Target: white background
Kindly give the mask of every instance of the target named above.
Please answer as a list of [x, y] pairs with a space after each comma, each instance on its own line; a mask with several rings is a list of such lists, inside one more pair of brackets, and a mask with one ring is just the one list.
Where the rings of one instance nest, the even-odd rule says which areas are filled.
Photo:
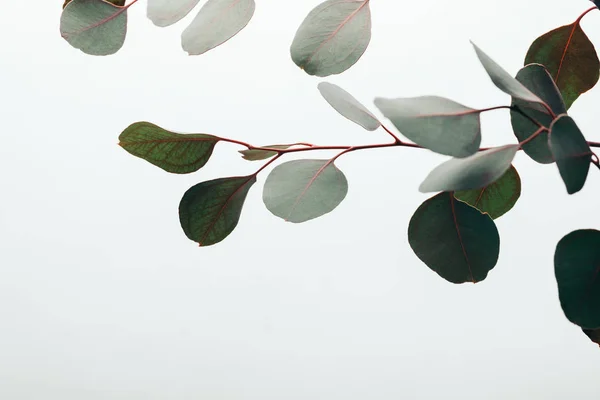
[[[250, 173], [261, 165], [241, 160], [234, 144], [219, 144], [208, 166], [193, 175], [170, 175], [118, 147], [118, 134], [133, 121], [146, 120], [180, 132], [205, 132], [261, 144], [307, 141], [319, 144], [373, 143], [389, 140], [383, 131], [367, 132], [336, 114], [315, 89], [319, 79], [302, 73], [292, 62], [288, 50], [298, 25], [319, 1], [261, 0], [251, 24], [230, 42], [202, 56], [190, 57], [181, 50], [179, 35], [194, 15], [168, 29], [155, 28], [145, 16], [145, 1], [131, 6], [128, 39], [119, 54], [102, 58], [88, 56], [69, 46], [60, 36], [58, 28], [62, 0], [7, 1], [2, 10], [0, 69], [1, 130], [0, 162], [0, 398], [9, 400], [318, 399], [600, 399], [600, 350], [563, 316], [553, 272], [553, 251], [560, 237], [577, 228], [599, 228], [600, 172], [594, 168], [583, 192], [568, 197], [555, 166], [538, 165], [519, 153], [515, 162], [523, 181], [523, 195], [513, 210], [497, 221], [502, 240], [499, 263], [482, 284], [451, 285], [418, 261], [407, 243], [407, 224], [413, 212], [427, 197], [416, 190], [428, 171], [445, 158], [426, 151], [399, 148], [351, 153], [337, 162], [351, 183], [347, 199], [330, 215], [299, 225], [288, 224], [269, 214], [260, 199], [265, 173], [249, 194], [238, 228], [223, 243], [201, 249], [186, 238], [178, 224], [177, 206], [186, 189], [203, 180]], [[476, 108], [507, 104], [510, 100], [490, 83], [469, 42], [470, 38], [512, 74], [516, 74], [531, 42], [546, 31], [573, 21], [592, 4], [588, 0], [420, 1], [372, 1], [373, 38], [363, 58], [345, 74], [324, 79], [342, 86], [375, 111], [372, 98], [439, 94]], [[577, 100], [570, 113], [590, 140], [600, 141], [597, 119], [599, 87]], [[506, 110], [483, 115], [484, 146], [514, 142]], [[592, 40], [600, 45], [600, 12], [594, 10], [582, 23]], [[321, 159], [329, 154], [303, 154]]]

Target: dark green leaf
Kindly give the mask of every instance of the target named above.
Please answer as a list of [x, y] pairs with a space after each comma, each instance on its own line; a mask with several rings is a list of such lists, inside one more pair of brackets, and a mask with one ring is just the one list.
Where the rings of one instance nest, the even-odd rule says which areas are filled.
[[587, 329], [583, 329], [583, 332], [589, 337], [591, 341], [599, 345], [600, 347], [600, 329], [589, 330]]
[[460, 159], [454, 158], [443, 163], [434, 169], [427, 177], [420, 186], [419, 191], [424, 192], [457, 191], [475, 189], [489, 185], [499, 179], [509, 169], [519, 147], [518, 145], [508, 145], [479, 152], [469, 157]]
[[369, 4], [369, 0], [327, 0], [316, 7], [309, 13], [297, 31], [290, 49], [292, 60], [308, 74], [322, 77], [343, 72], [356, 63], [364, 53], [370, 41], [371, 35], [371, 16]]
[[456, 198], [476, 208], [482, 212], [490, 215], [493, 219], [497, 219], [513, 208], [520, 196], [521, 192], [521, 181], [518, 172], [512, 165], [502, 177], [491, 184], [481, 188], [458, 192], [454, 193]]
[[525, 58], [525, 64], [536, 63], [544, 65], [549, 71], [561, 92], [567, 109], [571, 106], [574, 101], [582, 94], [594, 87], [600, 76], [600, 63], [594, 46], [578, 22], [557, 28], [536, 39], [530, 47]]
[[592, 155], [591, 150], [583, 135], [571, 117], [564, 114], [558, 117], [552, 124], [550, 128], [549, 145], [559, 170], [561, 176], [565, 184], [569, 194], [574, 194], [582, 189], [587, 178]]
[[569, 320], [583, 328], [594, 330], [600, 328], [600, 231], [587, 229], [571, 232], [560, 240], [557, 246], [554, 258], [555, 272], [562, 309]]
[[496, 265], [499, 254], [500, 239], [495, 224], [488, 214], [485, 214], [465, 203], [455, 199], [452, 193], [445, 192], [437, 195], [424, 202], [417, 210], [411, 219], [408, 230], [408, 238], [410, 245], [415, 253], [426, 265], [445, 279], [453, 283], [478, 282], [484, 280], [491, 269]]
[[343, 89], [336, 85], [326, 82], [321, 82], [318, 86], [320, 93], [331, 106], [343, 116], [361, 126], [368, 131], [373, 131], [379, 128], [381, 124], [375, 116], [363, 105], [359, 102], [351, 95]]
[[118, 7], [111, 3], [101, 0], [72, 0], [64, 9], [61, 16], [60, 29], [62, 37], [74, 47], [90, 55], [104, 56], [116, 53], [122, 46], [125, 40], [127, 28], [127, 7]]
[[188, 238], [196, 242], [201, 246], [207, 246], [215, 244], [226, 238], [237, 226], [248, 191], [256, 181], [256, 175], [249, 176], [222, 178], [200, 183], [189, 189], [184, 195], [179, 206], [179, 216], [181, 226]]
[[[257, 149], [252, 149], [250, 150], [240, 150], [239, 152], [245, 160], [251, 161], [255, 161], [264, 160], [272, 157], [277, 155], [277, 152]], [[282, 150], [287, 149], [294, 145], [268, 145], [266, 146], [260, 146], [262, 147]]]
[[[544, 66], [540, 64], [529, 64], [520, 70], [516, 77], [516, 79], [547, 103], [556, 116], [567, 112], [560, 93], [552, 78]], [[537, 162], [545, 164], [555, 162], [548, 146], [548, 132], [543, 132], [530, 141], [524, 144], [523, 149], [527, 155]], [[549, 127], [554, 118], [546, 109], [539, 107], [539, 104], [525, 101], [513, 98], [512, 105], [517, 107], [534, 120], [546, 127]], [[513, 131], [520, 142], [523, 142], [533, 134], [538, 131], [539, 126], [518, 112], [511, 110], [511, 120]]]
[[480, 112], [448, 99], [436, 96], [424, 96], [420, 97], [389, 99], [375, 98], [375, 104], [385, 117], [389, 119], [402, 134], [419, 145], [441, 154], [462, 158], [474, 154], [479, 148], [481, 137]]
[[289, 222], [300, 223], [319, 217], [332, 211], [342, 202], [348, 192], [348, 183], [346, 177], [334, 164], [331, 160], [294, 160], [282, 164], [273, 169], [266, 181], [263, 193], [263, 200], [268, 210], [275, 215]]
[[212, 135], [198, 134], [183, 134], [171, 132], [149, 122], [136, 122], [124, 130], [119, 137], [120, 145], [131, 154], [144, 159], [168, 172], [182, 174], [194, 172], [204, 166], [210, 157], [216, 144], [221, 139]]

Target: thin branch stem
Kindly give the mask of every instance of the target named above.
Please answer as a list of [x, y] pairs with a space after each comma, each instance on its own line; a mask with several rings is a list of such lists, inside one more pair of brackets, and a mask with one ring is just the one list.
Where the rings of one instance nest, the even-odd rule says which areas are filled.
[[577, 19], [574, 23], [575, 24], [579, 24], [583, 17], [592, 11], [598, 8], [599, 7], [593, 6], [582, 13]]
[[384, 125], [382, 123], [381, 126], [388, 134], [392, 136], [396, 143], [402, 143], [402, 140], [397, 137], [399, 136], [396, 135]]

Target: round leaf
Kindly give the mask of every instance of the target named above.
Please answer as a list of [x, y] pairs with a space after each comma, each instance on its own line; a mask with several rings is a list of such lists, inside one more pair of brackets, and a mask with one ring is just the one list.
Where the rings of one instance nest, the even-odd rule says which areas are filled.
[[67, 4], [61, 15], [60, 28], [62, 37], [74, 47], [90, 55], [104, 56], [116, 53], [124, 44], [127, 28], [127, 7], [120, 7], [102, 0], [73, 0]]
[[147, 13], [147, 17], [156, 25], [160, 27], [165, 27], [174, 24], [186, 16], [199, 2], [199, 0], [148, 0]]
[[408, 238], [410, 245], [415, 253], [426, 265], [445, 279], [453, 283], [478, 282], [484, 280], [491, 269], [496, 265], [499, 254], [500, 239], [495, 224], [488, 214], [485, 214], [465, 203], [455, 199], [452, 193], [441, 193], [426, 201], [419, 207], [411, 219], [408, 230]]
[[375, 104], [385, 117], [389, 119], [402, 134], [419, 145], [438, 153], [460, 158], [470, 156], [478, 151], [481, 140], [480, 112], [448, 99], [436, 96], [423, 96], [419, 97], [390, 99], [375, 98]]
[[206, 4], [201, 8], [198, 14], [189, 26], [183, 31], [181, 41], [183, 49], [190, 55], [199, 55], [222, 44], [233, 37], [247, 25], [253, 16], [255, 9], [255, 4], [254, 0], [208, 0]]
[[371, 35], [371, 16], [369, 4], [369, 0], [327, 0], [316, 7], [309, 13], [297, 31], [290, 49], [292, 60], [308, 74], [322, 77], [343, 72], [356, 63], [364, 53], [370, 41]]
[[567, 318], [572, 322], [586, 329], [600, 329], [600, 231], [594, 230], [578, 230], [568, 234], [560, 240], [556, 248], [554, 259], [556, 277], [558, 285], [559, 296], [562, 308]]
[[320, 93], [331, 106], [343, 116], [361, 126], [369, 131], [373, 131], [379, 128], [381, 125], [375, 116], [363, 105], [347, 92], [338, 86], [327, 82], [321, 82], [318, 86]]
[[494, 182], [504, 175], [507, 170], [509, 169], [519, 147], [518, 145], [506, 145], [508, 146], [499, 147], [480, 152], [467, 158], [449, 160], [436, 167], [427, 177], [419, 187], [420, 192], [460, 191], [481, 188], [486, 186]]
[[124, 130], [119, 137], [119, 145], [132, 155], [139, 157], [171, 173], [184, 174], [196, 171], [205, 165], [209, 159], [217, 142], [221, 139], [212, 135], [198, 134], [181, 134], [168, 131], [148, 122], [136, 122]]
[[226, 238], [237, 226], [248, 191], [256, 181], [256, 176], [222, 178], [200, 183], [189, 189], [184, 195], [179, 206], [179, 216], [181, 226], [188, 238], [196, 242], [201, 246], [207, 246], [215, 244]]
[[346, 177], [334, 164], [331, 160], [294, 160], [282, 164], [273, 169], [266, 181], [263, 193], [263, 201], [269, 211], [275, 215], [289, 222], [300, 223], [319, 217], [332, 211], [342, 202], [348, 192], [348, 183]]
[[461, 191], [454, 193], [454, 197], [476, 208], [482, 212], [489, 214], [491, 218], [496, 219], [500, 217], [513, 208], [520, 196], [521, 192], [521, 181], [518, 172], [512, 165], [498, 180], [486, 186], [476, 189]]

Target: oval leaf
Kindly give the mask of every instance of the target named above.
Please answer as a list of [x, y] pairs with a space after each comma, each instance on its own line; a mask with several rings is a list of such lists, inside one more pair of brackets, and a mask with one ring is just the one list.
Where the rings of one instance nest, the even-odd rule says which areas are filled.
[[477, 46], [471, 42], [480, 61], [493, 82], [499, 89], [515, 98], [531, 102], [543, 104], [543, 101], [507, 72], [499, 65], [494, 61]]
[[189, 189], [184, 195], [179, 206], [179, 216], [181, 226], [188, 238], [196, 242], [201, 246], [207, 246], [215, 244], [226, 238], [237, 226], [248, 191], [256, 181], [256, 175], [249, 176], [222, 178], [200, 183]]
[[586, 329], [600, 329], [600, 231], [594, 230], [578, 230], [568, 234], [560, 240], [556, 248], [554, 259], [556, 280], [558, 284], [559, 296], [562, 308], [567, 318], [572, 322]]
[[499, 254], [500, 239], [495, 224], [488, 214], [485, 214], [463, 202], [456, 200], [451, 193], [441, 193], [426, 201], [419, 207], [411, 219], [408, 230], [408, 238], [410, 245], [415, 253], [426, 265], [445, 279], [453, 283], [478, 282], [484, 280], [491, 269], [496, 265]]
[[182, 174], [194, 172], [204, 166], [209, 159], [217, 142], [221, 139], [212, 135], [198, 134], [183, 134], [171, 132], [149, 122], [136, 122], [124, 130], [119, 137], [119, 145], [132, 155], [144, 159], [168, 172]]
[[334, 164], [331, 160], [294, 160], [282, 164], [273, 169], [266, 181], [263, 193], [263, 201], [269, 211], [275, 215], [289, 222], [300, 223], [319, 217], [332, 211], [342, 202], [348, 192], [348, 183], [346, 177]]
[[381, 125], [375, 116], [363, 105], [347, 92], [338, 86], [327, 82], [321, 82], [318, 86], [320, 93], [331, 106], [343, 116], [361, 126], [369, 131], [373, 131], [379, 128]]
[[525, 64], [538, 63], [544, 65], [549, 71], [561, 92], [567, 109], [568, 109], [579, 96], [594, 87], [600, 76], [600, 62], [594, 46], [581, 27], [578, 20], [572, 24], [560, 27], [549, 32], [536, 39], [530, 47], [525, 58]]
[[[556, 116], [567, 112], [561, 95], [557, 87], [549, 73], [543, 65], [537, 64], [530, 64], [519, 70], [516, 79], [547, 103]], [[543, 132], [530, 141], [524, 144], [523, 149], [527, 155], [537, 162], [545, 164], [555, 162], [548, 146], [548, 132]], [[546, 109], [539, 109], [536, 104], [513, 98], [511, 106], [517, 107], [527, 115], [544, 126], [549, 127], [554, 118]], [[522, 142], [526, 140], [539, 129], [539, 126], [518, 112], [511, 110], [511, 123], [516, 137]]]
[[[124, 6], [125, 4], [125, 0], [104, 0], [106, 1], [113, 4], [117, 6]], [[65, 0], [65, 1], [63, 4], [63, 9], [65, 8], [67, 4], [71, 2], [73, 0]]]
[[600, 329], [596, 329], [592, 330], [583, 329], [583, 332], [588, 336], [591, 341], [599, 345], [600, 347]]
[[481, 212], [489, 214], [491, 218], [496, 219], [500, 217], [513, 208], [520, 196], [521, 192], [521, 181], [518, 172], [512, 165], [498, 180], [486, 186], [476, 189], [461, 191], [454, 193], [454, 197], [476, 208]]
[[389, 119], [402, 134], [419, 145], [441, 154], [462, 158], [476, 153], [481, 142], [481, 135], [480, 112], [448, 99], [436, 96], [423, 96], [419, 97], [390, 99], [375, 98], [375, 104], [385, 117]]
[[[239, 153], [241, 153], [243, 159], [250, 161], [255, 161], [264, 160], [272, 157], [277, 155], [277, 152], [273, 151], [264, 150], [256, 149], [252, 149], [248, 150], [240, 150]], [[287, 149], [294, 145], [269, 145], [267, 146], [261, 146], [263, 147], [282, 150]]]
[[124, 44], [127, 28], [127, 7], [120, 7], [102, 0], [73, 0], [67, 4], [61, 15], [60, 28], [62, 37], [74, 47], [90, 55], [104, 56], [116, 53]]
[[554, 121], [550, 127], [549, 146], [555, 160], [561, 176], [565, 184], [569, 194], [574, 194], [582, 189], [587, 178], [592, 155], [593, 154], [586, 140], [572, 118], [563, 113]]
[[292, 60], [308, 74], [322, 77], [343, 72], [356, 63], [364, 53], [370, 41], [371, 35], [371, 16], [369, 4], [369, 0], [327, 0], [312, 10], [302, 23], [297, 32], [290, 49]]
[[504, 175], [507, 170], [509, 169], [519, 147], [518, 145], [506, 145], [508, 146], [499, 147], [480, 152], [467, 158], [449, 160], [436, 167], [427, 177], [420, 186], [419, 190], [424, 193], [430, 192], [451, 191], [460, 191], [481, 188], [494, 182]]
[[199, 2], [199, 0], [148, 0], [147, 13], [147, 17], [156, 25], [160, 27], [165, 27], [174, 24], [186, 16]]
[[255, 9], [255, 4], [254, 0], [208, 0], [206, 4], [201, 8], [198, 14], [189, 26], [183, 31], [181, 41], [183, 50], [190, 55], [200, 55], [222, 44], [233, 37], [247, 25], [253, 16]]

